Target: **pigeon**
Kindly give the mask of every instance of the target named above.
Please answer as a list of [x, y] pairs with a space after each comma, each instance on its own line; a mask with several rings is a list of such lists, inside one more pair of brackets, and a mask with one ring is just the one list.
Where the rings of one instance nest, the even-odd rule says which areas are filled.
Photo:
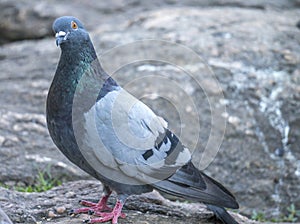
[[[56, 40], [56, 45], [61, 48], [61, 54], [57, 68], [48, 93], [46, 107], [47, 126], [51, 137], [56, 146], [70, 161], [89, 174], [103, 183], [103, 194], [98, 203], [83, 200], [79, 202], [85, 207], [74, 209], [70, 213], [77, 214], [86, 212], [93, 215], [85, 223], [99, 223], [111, 221], [112, 224], [118, 223], [118, 218], [125, 218], [122, 208], [130, 195], [136, 195], [156, 190], [162, 193], [193, 201], [205, 203], [209, 209], [213, 211], [217, 218], [226, 224], [234, 224], [238, 222], [228, 213], [224, 207], [235, 209], [239, 206], [233, 194], [217, 181], [197, 169], [192, 162], [190, 151], [183, 145], [178, 137], [168, 129], [168, 124], [164, 119], [158, 116], [146, 105], [124, 89], [109, 75], [103, 69], [98, 59], [92, 42], [82, 22], [73, 16], [63, 16], [55, 20], [53, 24]], [[108, 199], [112, 192], [117, 193], [116, 205], [112, 208], [107, 205]]]

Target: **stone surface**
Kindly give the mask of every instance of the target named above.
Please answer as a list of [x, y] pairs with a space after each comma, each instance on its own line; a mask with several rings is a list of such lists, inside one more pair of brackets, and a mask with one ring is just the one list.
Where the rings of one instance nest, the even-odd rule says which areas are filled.
[[[61, 223], [82, 223], [82, 221], [91, 217], [86, 214], [76, 215], [72, 217], [68, 215], [68, 211], [73, 208], [78, 208], [79, 204], [78, 201], [82, 199], [94, 201], [97, 201], [102, 193], [102, 187], [98, 181], [78, 181], [74, 182], [69, 182], [43, 193], [30, 193], [32, 194], [11, 191], [0, 187], [0, 201], [4, 211], [7, 213], [13, 223]], [[130, 197], [127, 202], [123, 211], [128, 215], [125, 219], [119, 219], [120, 223], [135, 223], [139, 224], [154, 223], [160, 223], [164, 224], [171, 223], [179, 224], [188, 223], [199, 223], [203, 224], [214, 223], [214, 218], [212, 212], [208, 211], [204, 205], [195, 203], [188, 203], [173, 202], [165, 199], [156, 192], [152, 192], [144, 195]], [[241, 223], [255, 223], [240, 215], [234, 213], [230, 213]], [[116, 198], [113, 194], [108, 202], [109, 206], [113, 206]], [[71, 197], [66, 195], [71, 188], [75, 194]], [[57, 208], [64, 208], [64, 212], [58, 212]]]
[[[10, 185], [21, 184], [25, 185], [33, 183], [38, 171], [48, 169], [54, 177], [66, 180], [89, 179], [90, 177], [68, 162], [65, 158], [54, 146], [47, 132], [45, 121], [45, 103], [47, 92], [57, 64], [59, 53], [53, 37], [44, 37], [51, 34], [50, 26], [54, 17], [71, 13], [82, 19], [91, 32], [91, 36], [105, 68], [109, 70], [116, 67], [133, 56], [145, 57], [150, 54], [157, 59], [164, 57], [174, 60], [175, 65], [187, 64], [186, 68], [197, 72], [195, 77], [205, 86], [210, 89], [206, 92], [187, 74], [177, 67], [160, 61], [136, 62], [121, 68], [113, 74], [119, 83], [141, 98], [159, 114], [166, 117], [172, 130], [180, 134], [181, 128], [186, 127], [186, 134], [181, 136], [184, 143], [192, 147], [200, 138], [200, 144], [194, 154], [194, 161], [198, 165], [208, 140], [212, 126], [211, 119], [210, 102], [220, 108], [225, 105], [226, 111], [215, 127], [221, 127], [223, 119], [227, 121], [223, 142], [215, 159], [206, 172], [220, 181], [234, 193], [241, 205], [240, 212], [250, 216], [254, 210], [265, 213], [269, 217], [278, 217], [285, 213], [287, 207], [294, 203], [296, 208], [300, 209], [300, 139], [300, 109], [299, 29], [297, 25], [300, 13], [299, 1], [203, 1], [194, 1], [154, 1], [144, 2], [115, 0], [110, 4], [105, 4], [98, 1], [48, 1], [42, 3], [22, 1], [1, 1], [0, 4], [9, 4], [28, 15], [35, 9], [45, 20], [37, 16], [29, 20], [39, 25], [18, 25], [18, 33], [22, 34], [22, 29], [28, 29], [30, 33], [37, 33], [32, 28], [48, 27], [41, 40], [26, 40], [5, 44], [0, 47], [0, 163], [0, 182]], [[110, 50], [122, 44], [126, 44], [143, 39], [161, 39], [181, 44], [193, 50], [205, 60], [216, 76], [222, 88], [222, 92], [207, 75], [208, 69], [200, 62], [191, 61], [191, 55], [174, 49], [169, 51], [158, 41], [146, 49], [139, 45], [132, 45], [118, 49]], [[151, 75], [158, 75], [179, 85], [182, 89], [193, 101], [200, 116], [200, 134], [195, 130], [197, 114], [190, 105], [185, 105], [186, 98], [173, 85], [166, 85], [159, 79], [151, 79]], [[177, 122], [181, 119], [172, 102], [181, 102], [187, 114], [187, 121]], [[171, 104], [159, 96], [163, 93], [172, 100]], [[2, 9], [1, 15], [16, 15]], [[25, 36], [25, 31], [19, 39], [40, 37]], [[11, 216], [12, 212], [6, 206], [2, 208]], [[6, 42], [16, 39], [6, 39], [1, 31], [1, 36]], [[218, 133], [222, 133], [222, 128], [216, 128]], [[224, 99], [220, 99], [220, 93], [224, 93]], [[209, 103], [206, 93], [211, 95]], [[18, 21], [8, 16], [10, 21]], [[19, 195], [14, 191], [9, 193]]]
[[184, 6], [195, 7], [209, 7], [216, 6], [223, 7], [250, 8], [261, 10], [270, 9], [280, 10], [281, 9], [292, 9], [300, 6], [300, 0], [266, 0], [262, 1], [256, 0], [243, 1], [239, 0], [201, 0], [203, 1], [189, 0], [184, 2], [177, 0], [156, 0], [149, 2], [141, 2], [133, 0], [114, 0], [109, 3], [101, 2], [94, 0], [87, 2], [76, 0], [71, 3], [65, 0], [39, 1], [33, 1], [29, 2], [25, 0], [1, 0], [0, 3], [1, 10], [0, 15], [0, 26], [1, 30], [0, 39], [0, 44], [26, 39], [38, 39], [52, 35], [51, 26], [54, 19], [60, 15], [67, 15], [71, 14], [85, 21], [89, 20], [89, 28], [101, 23], [108, 22], [112, 17], [116, 23], [131, 15], [141, 11], [146, 11], [156, 9], [162, 7], [180, 7]]
[[8, 41], [13, 41], [27, 39], [35, 39], [50, 35], [51, 33], [51, 22], [55, 17], [55, 15], [48, 14], [48, 10], [44, 11], [45, 8], [42, 3], [36, 4], [32, 2], [22, 1], [0, 1], [0, 5], [1, 9], [0, 16], [1, 20], [0, 25], [1, 32], [0, 39], [0, 43], [4, 43]]

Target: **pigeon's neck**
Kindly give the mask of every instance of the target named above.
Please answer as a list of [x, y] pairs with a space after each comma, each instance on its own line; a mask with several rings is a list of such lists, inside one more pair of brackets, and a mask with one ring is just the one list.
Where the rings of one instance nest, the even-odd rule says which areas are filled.
[[[98, 59], [95, 50], [91, 41], [86, 41], [88, 42], [84, 42], [73, 44], [65, 45], [61, 45], [61, 49], [62, 51], [59, 63], [58, 68], [68, 67], [70, 72], [77, 70], [77, 68], [79, 69], [83, 69], [91, 65], [92, 64], [98, 63]], [[75, 75], [79, 76], [83, 74], [77, 72]], [[71, 74], [64, 73], [62, 75], [69, 75]]]
[[49, 100], [53, 99], [56, 102], [48, 105], [53, 105], [55, 104], [60, 113], [68, 114], [73, 105], [73, 101], [76, 96], [89, 96], [88, 100], [83, 97], [79, 97], [82, 110], [87, 111], [93, 104], [96, 100], [100, 90], [105, 81], [110, 76], [103, 70], [97, 57], [92, 44], [89, 46], [83, 46], [76, 48], [69, 49], [69, 50], [62, 48], [62, 52], [58, 66], [48, 95], [50, 95]]
[[95, 50], [91, 41], [90, 40], [72, 46], [67, 48], [62, 45], [62, 51], [56, 74], [55, 73], [56, 78], [60, 79], [60, 81], [64, 81], [65, 85], [75, 85], [74, 88], [82, 78], [86, 76], [90, 77], [90, 80], [96, 79], [99, 81], [105, 80], [109, 77], [102, 67], [97, 57]]

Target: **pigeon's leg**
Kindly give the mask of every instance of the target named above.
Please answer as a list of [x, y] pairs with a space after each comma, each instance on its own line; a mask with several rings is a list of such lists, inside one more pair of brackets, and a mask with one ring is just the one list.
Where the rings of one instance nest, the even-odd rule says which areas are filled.
[[80, 201], [80, 205], [81, 204], [84, 206], [88, 206], [83, 208], [74, 209], [69, 213], [74, 214], [84, 213], [88, 212], [91, 213], [107, 211], [112, 211], [112, 208], [108, 207], [107, 204], [108, 199], [111, 193], [112, 192], [108, 186], [104, 186], [103, 191], [103, 195], [97, 204], [89, 201], [83, 200]]
[[88, 220], [86, 220], [86, 223], [101, 223], [106, 222], [112, 220], [112, 224], [117, 224], [118, 222], [118, 217], [125, 218], [126, 216], [122, 211], [123, 206], [125, 203], [127, 196], [123, 196], [123, 194], [120, 198], [119, 196], [115, 206], [112, 211], [107, 213], [103, 212], [95, 212], [94, 214], [98, 216], [102, 216], [99, 218], [95, 218]]

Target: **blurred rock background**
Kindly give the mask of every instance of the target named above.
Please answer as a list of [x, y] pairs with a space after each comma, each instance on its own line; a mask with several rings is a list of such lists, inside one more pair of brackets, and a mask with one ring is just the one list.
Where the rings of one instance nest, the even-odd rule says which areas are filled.
[[[185, 45], [200, 55], [214, 72], [223, 90], [224, 100], [219, 100], [213, 84], [207, 80], [207, 85], [211, 85], [214, 102], [217, 106], [226, 106], [226, 112], [221, 115], [228, 122], [220, 150], [215, 159], [205, 171], [223, 183], [236, 195], [241, 207], [239, 212], [250, 217], [255, 212], [260, 212], [269, 220], [273, 218], [277, 219], [290, 213], [287, 209], [294, 205], [296, 211], [300, 209], [300, 55], [300, 0], [269, 0], [261, 1], [223, 0], [183, 1], [169, 0], [159, 1], [113, 0], [109, 2], [92, 0], [88, 1], [75, 0], [71, 2], [62, 0], [33, 1], [1, 0], [0, 5], [0, 124], [0, 186], [25, 186], [33, 184], [40, 170], [47, 170], [53, 178], [58, 178], [65, 181], [91, 178], [68, 162], [51, 141], [46, 127], [45, 116], [45, 104], [47, 92], [58, 62], [60, 50], [56, 48], [51, 26], [55, 18], [64, 15], [73, 15], [82, 20], [90, 32], [97, 51], [100, 55], [119, 45], [145, 39], [160, 39]], [[211, 115], [205, 92], [187, 76], [181, 76], [181, 72], [173, 66], [153, 63], [149, 67], [138, 62], [121, 69], [115, 75], [119, 83], [126, 85], [143, 74], [162, 73], [183, 84], [194, 99], [200, 115], [200, 139], [203, 146], [194, 155], [195, 162], [199, 161], [203, 148], [208, 141]], [[173, 130], [179, 130], [178, 116], [166, 102], [158, 96], [144, 99], [157, 113], [166, 116]], [[153, 81], [142, 86], [130, 86], [130, 91], [138, 94], [142, 91], [152, 92], [156, 89]], [[127, 56], [126, 52], [119, 54], [117, 58], [100, 57], [105, 65]], [[182, 141], [188, 145], [193, 144], [198, 135], [192, 131]], [[184, 55], [180, 60], [188, 61], [188, 56]], [[11, 212], [8, 208], [4, 208], [10, 217]], [[140, 52], [146, 49], [133, 49]], [[190, 114], [191, 121], [195, 115]]]

